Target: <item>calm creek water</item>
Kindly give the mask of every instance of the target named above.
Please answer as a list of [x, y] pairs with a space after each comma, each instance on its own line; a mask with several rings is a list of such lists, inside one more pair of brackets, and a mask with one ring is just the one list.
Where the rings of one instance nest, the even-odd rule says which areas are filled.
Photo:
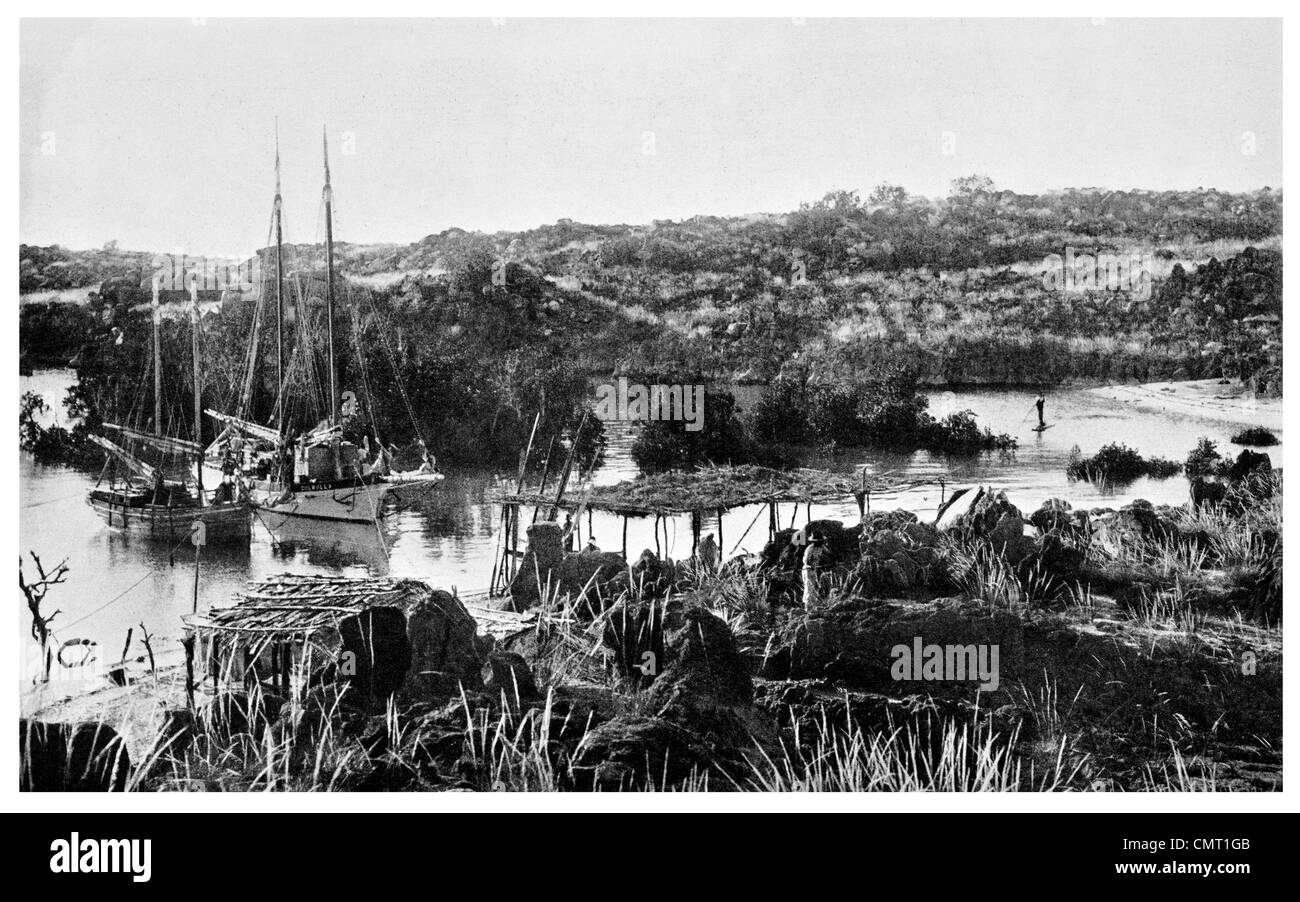
[[[1144, 454], [1183, 459], [1201, 435], [1210, 436], [1227, 452], [1233, 424], [1170, 413], [1137, 411], [1083, 390], [1058, 391], [1048, 397], [1047, 418], [1054, 426], [1043, 433], [1032, 432], [1034, 392], [999, 389], [933, 393], [930, 409], [937, 414], [970, 408], [982, 425], [1017, 436], [1021, 446], [1013, 453], [954, 459], [928, 453], [894, 454], [862, 451], [809, 457], [808, 465], [847, 471], [865, 462], [875, 471], [945, 481], [948, 489], [985, 483], [1005, 488], [1021, 509], [1032, 510], [1048, 497], [1064, 497], [1077, 507], [1117, 507], [1137, 497], [1175, 505], [1188, 499], [1185, 479], [1143, 480], [1113, 492], [1066, 480], [1064, 469], [1072, 445], [1089, 454], [1110, 441], [1122, 441]], [[52, 588], [44, 609], [61, 611], [52, 624], [58, 642], [84, 638], [99, 644], [101, 659], [117, 661], [129, 627], [137, 632], [130, 657], [144, 653], [139, 638], [142, 623], [154, 637], [153, 646], [163, 659], [173, 659], [182, 632], [180, 617], [194, 605], [194, 550], [187, 544], [170, 556], [169, 550], [110, 532], [85, 502], [96, 476], [64, 467], [42, 465], [20, 455], [20, 550], [36, 552], [50, 567], [66, 558], [70, 569], [65, 584]], [[488, 472], [455, 472], [419, 503], [389, 509], [381, 527], [315, 523], [274, 536], [255, 521], [252, 544], [239, 550], [204, 548], [200, 562], [198, 608], [228, 604], [249, 579], [282, 572], [410, 576], [465, 593], [487, 590], [495, 555], [500, 512], [487, 499], [499, 475]], [[725, 556], [759, 550], [766, 539], [766, 517], [755, 507], [729, 512], [722, 525]], [[631, 426], [614, 424], [605, 463], [593, 475], [598, 484], [612, 484], [638, 474], [628, 452], [634, 435]], [[61, 401], [73, 374], [56, 370], [20, 377], [20, 391], [38, 391], [52, 407], [48, 420], [64, 420]], [[922, 515], [936, 510], [941, 489], [935, 483], [899, 494], [872, 497], [872, 510], [905, 507]], [[610, 551], [621, 545], [621, 519], [597, 514], [593, 522], [596, 542]], [[669, 556], [684, 557], [691, 552], [688, 516], [669, 523]], [[627, 530], [630, 553], [654, 546], [652, 519], [631, 520]], [[856, 520], [856, 504], [813, 505], [812, 516]], [[37, 657], [25, 605], [19, 605], [19, 628], [31, 669]], [[781, 511], [782, 526], [806, 521], [805, 511], [786, 504]], [[742, 407], [756, 399], [760, 389], [743, 386], [735, 391]], [[1281, 446], [1268, 449], [1276, 464], [1281, 462]], [[582, 542], [588, 538], [584, 517]]]

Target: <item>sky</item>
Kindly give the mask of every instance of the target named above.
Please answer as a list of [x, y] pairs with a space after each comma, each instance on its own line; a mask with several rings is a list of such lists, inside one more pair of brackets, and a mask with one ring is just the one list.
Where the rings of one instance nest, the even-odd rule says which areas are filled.
[[656, 219], [789, 211], [834, 189], [869, 190], [884, 181], [930, 197], [943, 196], [955, 177], [978, 173], [1021, 193], [1073, 187], [1251, 190], [1282, 185], [1281, 24], [1277, 19], [967, 19], [572, 19], [24, 20], [20, 27], [20, 241], [86, 249], [114, 240], [124, 249], [239, 255], [266, 244], [274, 189], [275, 132], [278, 117], [286, 241], [321, 239], [322, 128], [328, 129], [337, 241], [406, 243], [453, 226], [490, 232], [530, 228], [566, 217], [583, 222], [641, 224]]

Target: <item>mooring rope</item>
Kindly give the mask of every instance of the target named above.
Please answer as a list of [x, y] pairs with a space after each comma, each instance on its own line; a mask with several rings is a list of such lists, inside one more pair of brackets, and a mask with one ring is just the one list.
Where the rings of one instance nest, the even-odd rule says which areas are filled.
[[[84, 615], [69, 623], [62, 625], [62, 629], [70, 628], [83, 622], [116, 602], [156, 573], [151, 570], [143, 575], [140, 579], [106, 602]], [[177, 550], [191, 541], [188, 535], [170, 550], [167, 557], [171, 558]], [[52, 629], [50, 635], [54, 635]]]

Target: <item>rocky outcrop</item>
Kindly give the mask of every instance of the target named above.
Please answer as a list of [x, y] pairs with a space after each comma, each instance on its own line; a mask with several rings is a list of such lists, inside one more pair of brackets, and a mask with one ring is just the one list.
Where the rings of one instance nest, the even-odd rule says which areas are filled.
[[709, 769], [708, 752], [690, 732], [665, 719], [640, 715], [622, 715], [598, 726], [586, 735], [570, 767], [574, 789], [589, 791], [624, 791], [640, 788], [669, 789]]
[[1245, 449], [1237, 457], [1228, 472], [1229, 479], [1234, 482], [1238, 482], [1260, 473], [1267, 475], [1272, 472], [1271, 458], [1267, 453], [1257, 452]]
[[359, 704], [378, 705], [401, 688], [412, 666], [412, 645], [408, 635], [408, 621], [402, 611], [393, 607], [375, 607], [345, 618], [338, 625], [341, 647], [339, 654], [339, 674], [348, 681], [350, 694], [355, 694]]
[[[943, 575], [937, 566], [939, 559], [937, 552], [938, 532], [933, 527], [916, 522], [901, 522], [895, 518], [895, 525], [870, 532], [864, 526], [859, 546], [858, 561], [851, 574], [848, 585], [855, 593], [871, 596], [902, 593], [941, 584]], [[881, 518], [878, 523], [891, 522]]]
[[515, 578], [510, 582], [508, 607], [518, 612], [539, 604], [544, 594], [558, 598], [566, 598], [581, 616], [592, 617], [606, 606], [611, 595], [609, 584], [621, 577], [625, 584], [628, 574], [628, 564], [620, 554], [592, 550], [566, 554], [563, 549], [563, 531], [559, 524], [546, 522], [531, 525], [528, 529], [528, 545]]
[[527, 547], [515, 577], [508, 588], [512, 610], [522, 611], [538, 603], [547, 586], [548, 576], [564, 557], [563, 530], [560, 524], [548, 521], [530, 525], [526, 531]]
[[532, 670], [520, 653], [507, 651], [493, 651], [488, 657], [483, 669], [483, 685], [487, 691], [502, 694], [508, 701], [516, 706], [523, 702], [538, 699], [540, 695]]
[[1090, 521], [1087, 511], [1074, 511], [1069, 502], [1058, 498], [1046, 500], [1029, 518], [1029, 523], [1040, 532], [1045, 534], [1051, 532], [1082, 538], [1090, 533]]
[[69, 791], [90, 792], [123, 791], [126, 787], [131, 769], [130, 756], [121, 738], [113, 728], [103, 723], [49, 723], [20, 718], [19, 741], [20, 775], [20, 791]]
[[675, 783], [694, 774], [698, 776], [742, 765], [744, 753], [774, 743], [774, 724], [754, 707], [750, 663], [740, 652], [728, 624], [699, 604], [675, 602], [664, 608], [648, 601], [618, 606], [606, 614], [603, 640], [618, 666], [649, 686], [647, 706], [652, 715], [624, 714], [601, 725], [584, 740], [570, 768], [578, 789], [625, 789]]
[[[792, 617], [779, 627], [761, 665], [761, 676], [768, 679], [830, 679], [856, 689], [904, 695], [892, 671], [896, 658], [894, 650], [901, 645], [910, 651], [918, 638], [925, 645], [998, 646], [1000, 682], [1020, 674], [1023, 662], [1022, 620], [1014, 615], [956, 598], [924, 602], [892, 601], [852, 598], [801, 617]], [[971, 693], [979, 681], [926, 681], [921, 683], [907, 682], [908, 690], [936, 694]]]
[[1016, 565], [1033, 552], [1033, 542], [1025, 536], [1025, 522], [1020, 510], [1010, 502], [1005, 492], [994, 493], [991, 489], [980, 488], [967, 511], [958, 518], [957, 530], [970, 540], [987, 540], [993, 547], [995, 551], [1005, 557], [1011, 564]]
[[400, 685], [404, 695], [416, 699], [454, 695], [462, 688], [477, 689], [483, 685], [481, 673], [484, 660], [484, 644], [477, 634], [477, 623], [459, 599], [447, 591], [435, 590], [411, 609], [407, 614], [406, 634], [410, 648], [409, 669]]

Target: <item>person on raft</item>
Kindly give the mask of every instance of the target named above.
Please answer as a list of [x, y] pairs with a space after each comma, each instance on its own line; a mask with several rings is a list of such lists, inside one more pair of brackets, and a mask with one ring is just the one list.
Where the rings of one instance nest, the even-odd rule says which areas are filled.
[[1038, 424], [1040, 429], [1045, 428], [1046, 426], [1044, 415], [1045, 398], [1041, 391], [1035, 402], [1038, 418]]

